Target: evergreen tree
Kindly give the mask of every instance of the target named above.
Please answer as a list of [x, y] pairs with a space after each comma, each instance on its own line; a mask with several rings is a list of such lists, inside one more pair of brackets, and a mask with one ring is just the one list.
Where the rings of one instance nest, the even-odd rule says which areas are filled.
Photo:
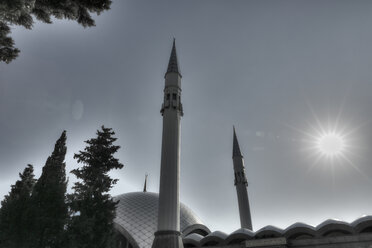
[[24, 170], [22, 174], [19, 174], [20, 178], [15, 184], [11, 186], [11, 190], [8, 195], [6, 195], [1, 203], [0, 216], [0, 248], [28, 248], [28, 242], [30, 227], [30, 220], [28, 217], [30, 206], [30, 196], [36, 180], [34, 178], [33, 169], [33, 165], [28, 165]]
[[72, 237], [72, 247], [83, 248], [107, 248], [112, 246], [114, 237], [113, 221], [117, 204], [108, 193], [109, 191], [117, 181], [117, 179], [113, 179], [107, 174], [113, 169], [119, 169], [124, 166], [112, 155], [117, 152], [120, 147], [112, 144], [117, 140], [113, 137], [114, 133], [111, 128], [106, 128], [102, 125], [102, 130], [97, 130], [97, 137], [84, 142], [88, 144], [84, 150], [74, 155], [74, 158], [83, 165], [82, 167], [71, 171], [80, 181], [76, 183], [73, 188], [75, 192], [69, 196], [73, 218], [69, 229]]
[[62, 134], [55, 144], [54, 150], [47, 160], [43, 168], [41, 175], [33, 189], [31, 200], [32, 202], [32, 210], [31, 217], [33, 224], [31, 235], [30, 247], [41, 248], [55, 248], [64, 247], [63, 239], [68, 216], [68, 209], [66, 199], [66, 191], [67, 183], [65, 170], [66, 138], [66, 130]]
[[52, 17], [60, 19], [67, 19], [76, 21], [84, 27], [90, 27], [96, 25], [91, 15], [91, 13], [99, 14], [104, 11], [110, 9], [111, 0], [0, 0], [0, 60], [8, 63], [18, 56], [19, 50], [15, 48], [13, 39], [9, 36], [10, 30], [9, 25], [17, 25], [22, 26], [28, 29], [31, 29], [34, 21], [33, 16], [40, 21], [47, 23], [52, 23]]

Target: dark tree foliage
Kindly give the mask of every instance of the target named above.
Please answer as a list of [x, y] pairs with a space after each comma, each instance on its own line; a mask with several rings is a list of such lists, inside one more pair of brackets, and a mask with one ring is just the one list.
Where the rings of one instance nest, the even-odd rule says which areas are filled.
[[30, 219], [28, 218], [30, 206], [30, 196], [36, 180], [34, 178], [33, 169], [33, 165], [28, 165], [24, 170], [22, 174], [19, 174], [20, 178], [15, 184], [11, 186], [11, 190], [9, 194], [5, 196], [3, 201], [1, 202], [0, 217], [0, 248], [28, 248], [29, 234], [31, 227]]
[[76, 21], [84, 27], [90, 27], [95, 25], [94, 19], [91, 16], [92, 13], [99, 14], [104, 11], [110, 9], [111, 0], [0, 0], [0, 61], [9, 63], [18, 56], [19, 50], [15, 48], [13, 39], [9, 36], [10, 30], [9, 25], [17, 25], [25, 27], [27, 29], [31, 29], [34, 22], [33, 17], [45, 23], [52, 23], [52, 17], [59, 19], [67, 19]]
[[113, 221], [117, 204], [108, 193], [109, 191], [117, 181], [117, 179], [113, 179], [107, 174], [113, 169], [119, 169], [124, 166], [112, 155], [117, 152], [120, 147], [112, 144], [117, 140], [113, 137], [114, 133], [111, 128], [106, 128], [102, 125], [102, 130], [97, 130], [97, 137], [86, 141], [88, 147], [73, 156], [83, 167], [70, 171], [81, 181], [76, 183], [73, 188], [76, 191], [71, 195], [69, 195], [69, 199], [72, 217], [71, 223], [69, 227], [69, 231], [72, 242], [72, 247], [83, 248], [105, 248], [112, 247], [114, 240], [114, 234]]
[[41, 175], [33, 189], [31, 200], [32, 206], [31, 218], [32, 222], [32, 230], [30, 234], [31, 238], [29, 245], [36, 248], [60, 248], [64, 247], [64, 238], [65, 228], [68, 218], [68, 209], [66, 199], [66, 190], [67, 184], [65, 168], [66, 140], [66, 132], [65, 130], [55, 144], [54, 150], [47, 160], [44, 167]]

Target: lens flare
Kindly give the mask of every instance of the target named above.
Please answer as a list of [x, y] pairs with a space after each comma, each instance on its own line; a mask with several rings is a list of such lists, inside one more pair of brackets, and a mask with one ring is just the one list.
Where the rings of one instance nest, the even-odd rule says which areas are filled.
[[352, 115], [346, 118], [343, 113], [343, 103], [338, 110], [334, 109], [327, 114], [322, 109], [318, 109], [318, 114], [307, 101], [311, 116], [306, 120], [302, 121], [301, 127], [296, 126], [286, 123], [286, 126], [295, 131], [297, 135], [296, 147], [304, 160], [304, 164], [307, 168], [307, 173], [316, 168], [317, 172], [322, 172], [330, 170], [332, 177], [332, 182], [335, 183], [336, 174], [351, 168], [367, 179], [372, 182], [372, 178], [368, 177], [366, 173], [360, 168], [360, 162], [362, 158], [361, 154], [367, 150], [361, 137], [362, 130], [370, 121], [356, 123]]
[[341, 134], [334, 132], [329, 132], [321, 135], [317, 138], [316, 142], [316, 146], [319, 152], [326, 156], [331, 157], [341, 155], [345, 150], [346, 145], [345, 142], [345, 138]]

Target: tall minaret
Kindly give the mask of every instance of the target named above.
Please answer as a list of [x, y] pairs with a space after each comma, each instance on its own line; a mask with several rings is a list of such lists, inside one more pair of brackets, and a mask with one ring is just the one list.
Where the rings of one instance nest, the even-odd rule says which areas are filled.
[[250, 209], [247, 190], [248, 183], [246, 178], [244, 164], [244, 160], [242, 155], [240, 149], [235, 130], [233, 127], [233, 161], [235, 180], [235, 184], [237, 192], [238, 201], [241, 226], [242, 228], [246, 228], [252, 231], [252, 225]]
[[159, 195], [158, 224], [158, 229], [155, 233], [155, 237], [152, 248], [183, 248], [183, 245], [180, 232], [180, 211], [179, 194], [180, 160], [180, 122], [183, 112], [181, 101], [181, 76], [178, 64], [176, 51], [175, 40], [173, 40], [173, 45], [165, 78], [164, 98], [162, 107], [160, 111], [163, 117], [162, 143], [161, 162], [160, 184]]

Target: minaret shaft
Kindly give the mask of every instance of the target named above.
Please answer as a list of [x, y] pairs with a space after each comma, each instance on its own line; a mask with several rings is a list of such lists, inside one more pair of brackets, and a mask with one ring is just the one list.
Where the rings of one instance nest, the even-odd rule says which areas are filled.
[[163, 136], [162, 143], [161, 166], [161, 176], [159, 195], [159, 205], [158, 226], [158, 230], [171, 230], [180, 231], [179, 189], [180, 153], [180, 114], [175, 111], [169, 111], [165, 110], [163, 116]]
[[180, 230], [180, 214], [179, 191], [180, 165], [180, 121], [183, 114], [181, 99], [181, 75], [179, 71], [175, 45], [174, 40], [167, 71], [165, 75], [165, 79], [164, 98], [161, 111], [163, 118], [162, 144], [160, 182], [158, 213], [158, 230], [154, 233], [155, 237], [152, 248], [183, 248], [183, 245]]
[[242, 228], [248, 228], [246, 229], [252, 230], [252, 225], [250, 209], [247, 187], [247, 181], [245, 173], [243, 157], [235, 157], [233, 158], [235, 177], [235, 183], [237, 194], [239, 208], [239, 212], [241, 225]]
[[234, 128], [233, 147], [233, 165], [234, 169], [235, 183], [237, 194], [239, 209], [240, 220], [242, 228], [246, 228], [252, 231], [252, 223], [249, 202], [247, 188], [248, 185], [245, 173], [244, 162], [243, 156], [241, 154], [239, 145]]

